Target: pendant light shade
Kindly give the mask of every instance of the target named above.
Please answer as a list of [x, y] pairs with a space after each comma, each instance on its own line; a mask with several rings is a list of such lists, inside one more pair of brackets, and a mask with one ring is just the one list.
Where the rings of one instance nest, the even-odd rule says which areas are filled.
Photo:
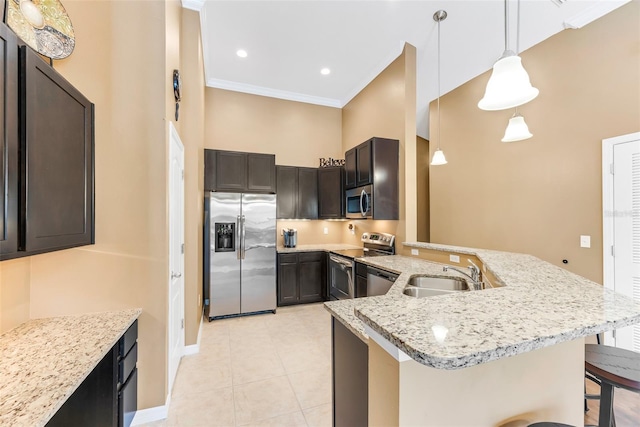
[[480, 109], [490, 111], [507, 109], [522, 105], [532, 100], [538, 96], [539, 92], [537, 88], [532, 87], [529, 76], [527, 72], [522, 65], [520, 57], [511, 52], [507, 52], [494, 64], [492, 74], [487, 85], [484, 97], [479, 101], [478, 106]]
[[432, 160], [430, 164], [434, 166], [447, 164], [447, 161], [444, 154], [442, 150], [438, 149], [434, 153]]
[[522, 115], [516, 113], [510, 120], [505, 132], [502, 142], [514, 142], [523, 140], [531, 138], [533, 135], [529, 131], [528, 127]]
[[494, 64], [491, 76], [487, 84], [484, 96], [478, 103], [478, 107], [483, 110], [491, 111], [508, 109], [522, 105], [532, 100], [538, 96], [539, 91], [531, 85], [529, 76], [522, 64], [522, 60], [518, 55], [519, 51], [520, 11], [520, 0], [518, 0], [518, 10], [517, 45], [515, 53], [509, 49], [508, 37], [509, 31], [509, 19], [508, 6], [509, 0], [505, 0], [505, 49], [503, 54]]

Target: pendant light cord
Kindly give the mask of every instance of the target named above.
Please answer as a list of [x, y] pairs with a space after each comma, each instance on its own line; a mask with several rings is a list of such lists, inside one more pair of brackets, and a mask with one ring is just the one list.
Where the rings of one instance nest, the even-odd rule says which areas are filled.
[[505, 31], [505, 52], [509, 50], [508, 35], [509, 31], [508, 20], [509, 22], [508, 15], [508, 1], [510, 0], [505, 0], [504, 3], [504, 13], [505, 21], [504, 19]]
[[517, 0], [517, 30], [516, 49], [516, 55], [519, 55], [520, 51], [519, 47], [520, 45], [520, 0]]
[[440, 66], [441, 62], [440, 57], [440, 19], [438, 22], [438, 71], [437, 75], [438, 83], [438, 96], [437, 100], [438, 118], [438, 150], [440, 150], [440, 135], [441, 131], [440, 114], [440, 95], [441, 91], [440, 80]]

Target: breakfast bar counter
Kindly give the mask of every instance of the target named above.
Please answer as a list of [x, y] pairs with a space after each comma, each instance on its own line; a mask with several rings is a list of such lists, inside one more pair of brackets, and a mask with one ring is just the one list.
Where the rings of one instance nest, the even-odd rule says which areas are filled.
[[[384, 256], [358, 259], [366, 264], [401, 274], [386, 295], [324, 303], [333, 318], [369, 345], [369, 422], [387, 424], [455, 425], [461, 423], [472, 425], [489, 425], [509, 416], [530, 411], [529, 421], [541, 421], [550, 416], [557, 422], [580, 423], [584, 365], [584, 337], [640, 323], [640, 304], [584, 278], [530, 255], [423, 243], [404, 243], [409, 247], [460, 255], [460, 266], [467, 266], [466, 254], [480, 262], [482, 272], [492, 276], [493, 287], [421, 298], [404, 295], [403, 291], [411, 278], [416, 275], [470, 279], [452, 270], [443, 271], [443, 264], [406, 256]], [[391, 387], [398, 401], [384, 409], [383, 400]], [[481, 424], [475, 424], [469, 419], [450, 415], [464, 408]], [[424, 403], [430, 394], [440, 403]], [[493, 399], [474, 399], [489, 394]], [[471, 409], [479, 402], [477, 410]]]
[[[421, 248], [476, 255], [504, 286], [478, 291], [462, 292], [419, 299], [403, 295], [402, 291], [411, 276], [419, 274], [441, 276], [464, 277], [455, 272], [442, 272], [443, 265], [412, 257], [398, 256], [363, 258], [359, 261], [373, 266], [402, 273], [386, 295], [354, 300], [326, 302], [325, 306], [335, 317], [351, 330], [364, 331], [364, 327], [355, 323], [355, 317], [418, 362], [438, 369], [459, 369], [575, 339], [635, 324], [640, 322], [640, 304], [629, 298], [604, 288], [600, 285], [530, 255], [420, 243]], [[354, 310], [354, 317], [344, 315], [345, 308]]]

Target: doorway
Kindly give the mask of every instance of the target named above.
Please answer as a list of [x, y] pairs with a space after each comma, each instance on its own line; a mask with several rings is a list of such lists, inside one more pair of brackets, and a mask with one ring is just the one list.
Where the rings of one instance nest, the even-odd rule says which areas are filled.
[[[604, 286], [617, 292], [628, 296], [640, 303], [640, 132], [603, 140], [603, 238]], [[605, 344], [640, 352], [640, 324], [605, 333]]]
[[184, 147], [172, 122], [169, 122], [170, 145], [169, 156], [169, 229], [170, 240], [169, 245], [169, 266], [170, 270], [168, 303], [168, 396], [171, 393], [181, 358], [184, 352], [184, 226]]

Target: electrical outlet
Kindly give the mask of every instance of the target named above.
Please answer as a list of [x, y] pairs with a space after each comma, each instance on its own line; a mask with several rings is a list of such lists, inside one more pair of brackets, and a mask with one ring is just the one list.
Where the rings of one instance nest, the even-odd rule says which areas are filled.
[[411, 249], [411, 255], [419, 255], [419, 250], [417, 249]]
[[451, 263], [452, 262], [459, 263], [460, 261], [460, 257], [457, 255], [450, 254], [449, 258]]
[[590, 248], [590, 236], [588, 235], [581, 235], [580, 238], [580, 247], [585, 248]]
[[329, 230], [328, 227], [324, 227], [323, 230], [323, 234], [327, 235], [329, 234]]

